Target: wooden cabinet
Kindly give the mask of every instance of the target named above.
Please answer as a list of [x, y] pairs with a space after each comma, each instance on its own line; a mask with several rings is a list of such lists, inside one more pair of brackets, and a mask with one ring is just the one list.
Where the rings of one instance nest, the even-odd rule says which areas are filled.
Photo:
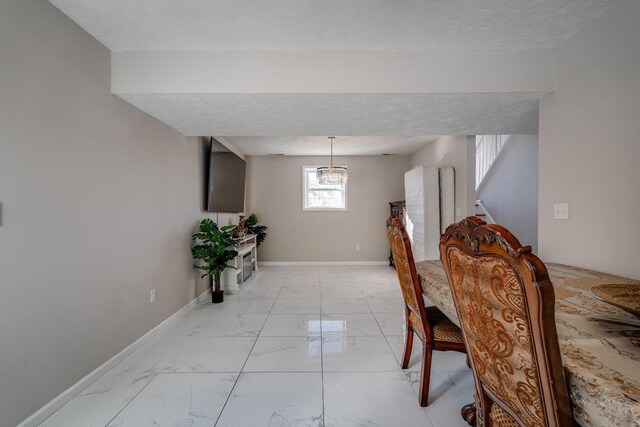
[[[396, 218], [400, 218], [404, 223], [405, 213], [405, 209], [406, 205], [404, 200], [401, 201], [389, 202], [390, 208], [390, 216]], [[395, 267], [391, 250], [390, 252], [389, 261], [389, 265]]]

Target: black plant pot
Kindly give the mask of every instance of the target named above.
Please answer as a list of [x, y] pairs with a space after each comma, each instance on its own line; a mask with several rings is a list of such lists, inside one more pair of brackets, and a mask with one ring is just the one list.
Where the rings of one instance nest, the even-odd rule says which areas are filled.
[[218, 292], [214, 291], [212, 293], [212, 303], [216, 304], [221, 303], [223, 302], [224, 298], [224, 291], [222, 290]]

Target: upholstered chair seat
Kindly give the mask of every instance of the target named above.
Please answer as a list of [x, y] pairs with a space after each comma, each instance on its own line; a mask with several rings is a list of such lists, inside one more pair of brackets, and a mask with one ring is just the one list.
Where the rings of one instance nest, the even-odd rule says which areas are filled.
[[491, 406], [490, 417], [493, 422], [493, 426], [498, 427], [519, 427], [517, 423], [508, 413], [503, 410], [500, 406], [494, 404]]
[[432, 331], [432, 335], [436, 341], [440, 341], [454, 343], [460, 343], [464, 344], [464, 340], [461, 329], [450, 320], [436, 307], [432, 306], [430, 307], [426, 307], [427, 317], [429, 320], [429, 325]]

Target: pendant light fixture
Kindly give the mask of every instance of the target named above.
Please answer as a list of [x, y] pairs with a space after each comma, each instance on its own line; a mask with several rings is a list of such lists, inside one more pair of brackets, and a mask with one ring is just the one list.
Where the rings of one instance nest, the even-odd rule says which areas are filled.
[[331, 157], [330, 166], [318, 167], [316, 172], [317, 178], [320, 184], [327, 185], [334, 185], [343, 184], [347, 182], [348, 176], [347, 167], [333, 166], [333, 143], [336, 137], [329, 137], [331, 145]]

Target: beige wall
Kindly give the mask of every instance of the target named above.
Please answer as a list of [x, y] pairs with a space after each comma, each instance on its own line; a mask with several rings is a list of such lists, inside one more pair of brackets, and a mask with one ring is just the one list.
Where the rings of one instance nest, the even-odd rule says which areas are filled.
[[[19, 0], [0, 3], [0, 202], [4, 203], [0, 239], [0, 426], [11, 426], [19, 422], [189, 302], [195, 295], [189, 236], [200, 213], [200, 170], [197, 141], [185, 137], [109, 93], [110, 52], [45, 0]], [[157, 288], [157, 303], [149, 304], [150, 289]]]
[[[640, 234], [640, 62], [640, 1], [627, 1], [618, 6], [556, 50], [556, 92], [542, 99], [540, 104], [539, 203], [539, 239], [540, 255], [544, 260], [565, 263], [640, 279], [637, 245]], [[553, 202], [568, 202], [570, 206], [570, 220], [553, 220]]]
[[475, 214], [475, 188], [474, 184], [475, 174], [475, 137], [464, 136], [442, 136], [411, 156], [411, 167], [420, 166], [452, 166], [455, 171], [455, 194], [456, 220], [460, 220], [469, 215]]
[[[409, 156], [376, 156], [336, 157], [334, 163], [347, 166], [349, 170], [347, 212], [316, 212], [302, 211], [302, 166], [325, 165], [328, 157], [248, 157], [247, 180], [247, 213], [256, 212], [263, 224], [268, 226], [268, 237], [258, 251], [259, 262], [269, 261], [274, 262], [384, 261], [389, 257], [385, 231], [385, 222], [389, 214], [388, 202], [404, 199], [403, 176], [410, 166]], [[356, 251], [356, 244], [361, 245], [361, 251]]]

